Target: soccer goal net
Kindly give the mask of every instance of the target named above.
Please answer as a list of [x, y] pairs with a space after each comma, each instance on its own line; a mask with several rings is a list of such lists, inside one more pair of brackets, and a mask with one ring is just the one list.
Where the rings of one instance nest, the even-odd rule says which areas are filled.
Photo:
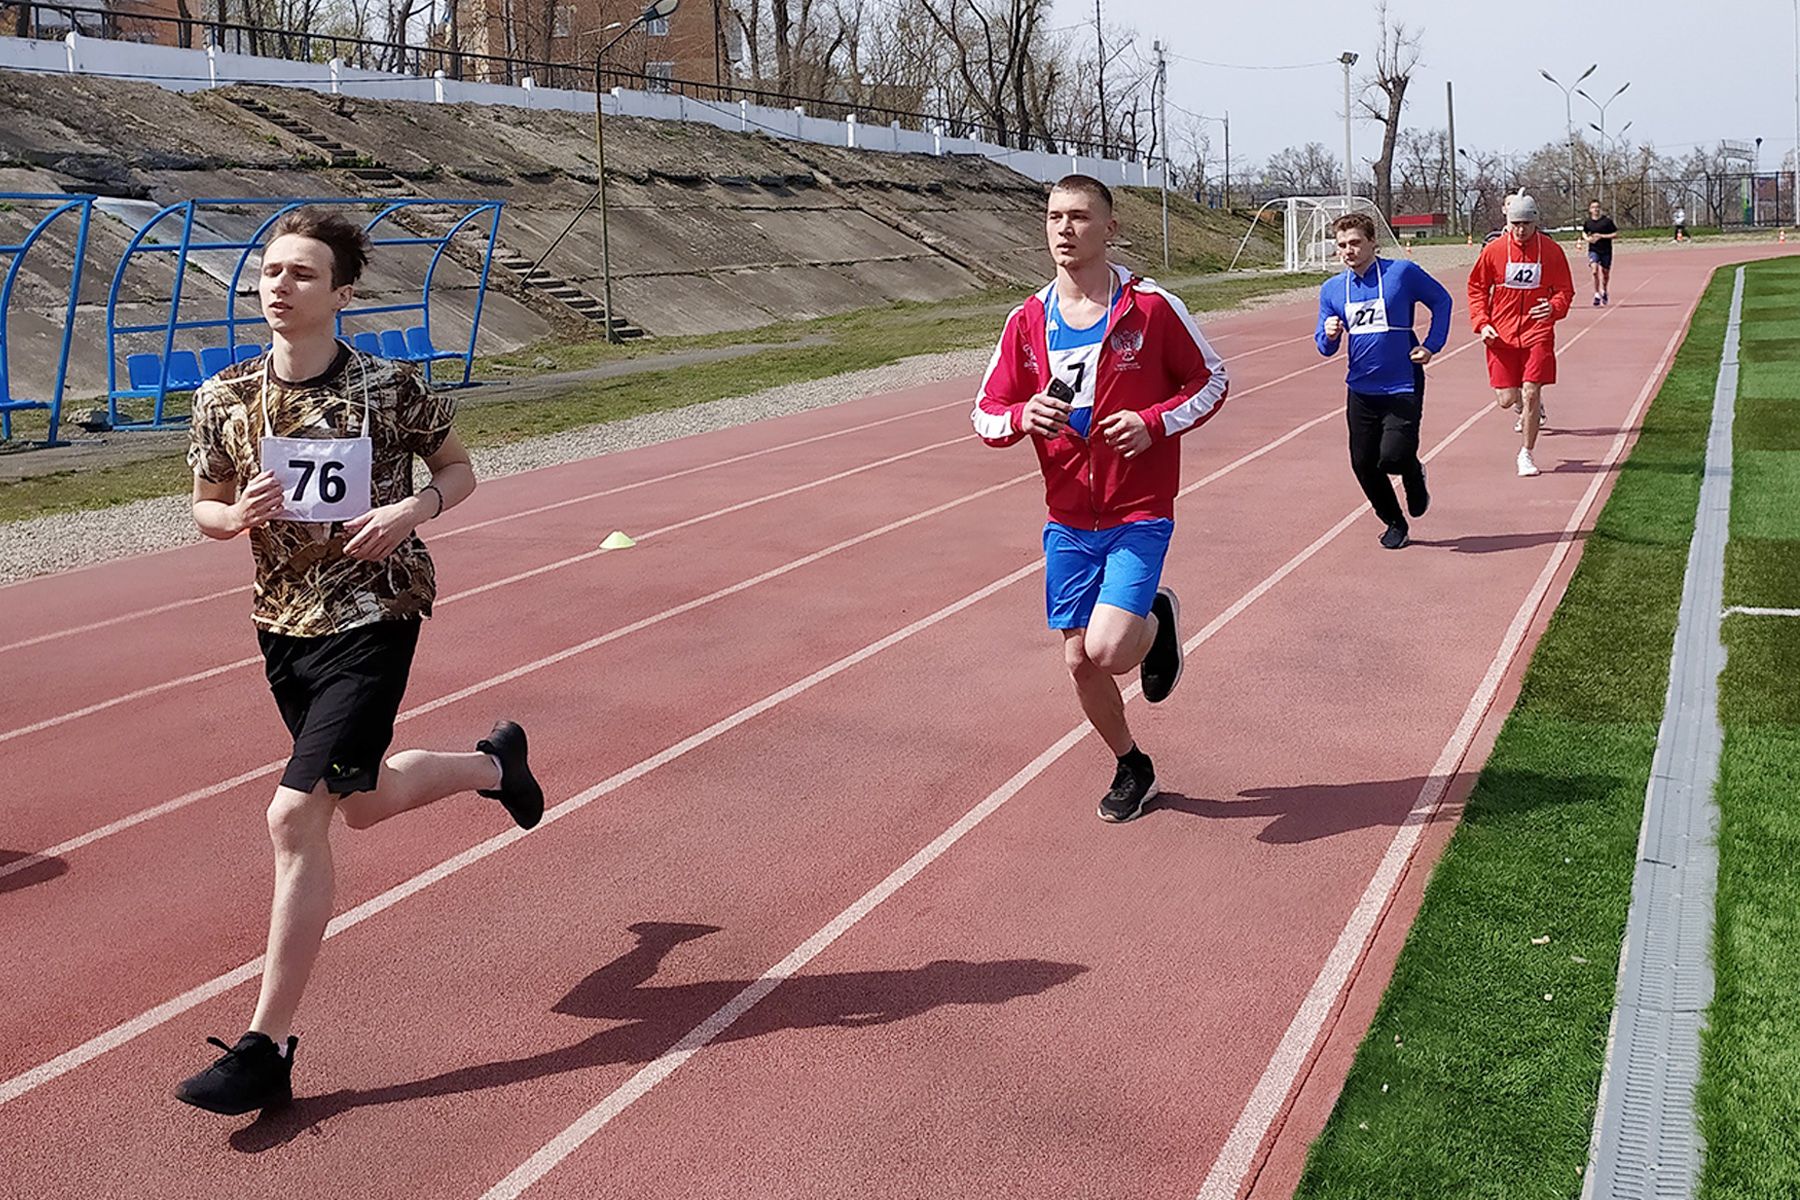
[[1375, 224], [1378, 248], [1384, 251], [1397, 249], [1400, 243], [1372, 200], [1362, 197], [1327, 196], [1323, 197], [1287, 197], [1269, 201], [1258, 210], [1232, 262], [1233, 268], [1259, 226], [1279, 220], [1283, 238], [1284, 254], [1283, 269], [1290, 272], [1312, 272], [1328, 270], [1337, 264], [1335, 237], [1331, 226], [1342, 216], [1355, 212], [1368, 215]]

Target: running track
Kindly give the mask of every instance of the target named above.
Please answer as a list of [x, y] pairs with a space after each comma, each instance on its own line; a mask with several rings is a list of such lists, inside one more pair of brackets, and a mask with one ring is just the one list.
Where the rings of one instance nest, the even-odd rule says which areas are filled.
[[[1092, 813], [1112, 763], [1080, 725], [1054, 639], [1041, 627], [1041, 488], [1028, 450], [989, 451], [968, 430], [968, 383], [922, 388], [487, 483], [432, 536], [444, 600], [423, 641], [396, 745], [465, 747], [500, 713], [525, 723], [554, 811], [538, 832], [515, 837], [491, 802], [457, 800], [337, 842], [339, 913], [301, 1018], [297, 1105], [264, 1121], [223, 1121], [180, 1107], [168, 1090], [247, 1020], [266, 918], [269, 860], [262, 818], [282, 744], [246, 622], [248, 546], [190, 546], [0, 589], [0, 738], [9, 784], [0, 814], [0, 1197], [81, 1196], [1198, 1196], [1286, 1196], [1334, 1097], [1450, 822], [1424, 820], [1465, 792], [1710, 268], [1757, 251], [1737, 246], [1624, 257], [1614, 308], [1572, 314], [1537, 481], [1514, 478], [1511, 416], [1493, 415], [1478, 347], [1433, 364], [1425, 412], [1434, 506], [1405, 553], [1383, 553], [1344, 460], [1341, 359], [1320, 365], [1307, 304], [1206, 322], [1234, 377], [1226, 412], [1187, 441], [1179, 528], [1167, 578], [1182, 594], [1190, 660], [1180, 691], [1161, 709], [1130, 708], [1167, 793], [1139, 823], [1111, 829]], [[614, 527], [641, 539], [627, 552], [596, 551]], [[1470, 344], [1460, 306], [1451, 349]]]

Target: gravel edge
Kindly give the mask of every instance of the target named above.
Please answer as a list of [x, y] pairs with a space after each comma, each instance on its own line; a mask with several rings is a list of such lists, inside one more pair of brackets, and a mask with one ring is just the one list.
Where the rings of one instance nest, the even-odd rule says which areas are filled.
[[[472, 457], [478, 477], [488, 479], [604, 455], [912, 387], [981, 374], [992, 351], [977, 349], [916, 356], [882, 366], [558, 433], [475, 450]], [[177, 496], [137, 501], [105, 509], [59, 514], [0, 525], [0, 585], [125, 557], [177, 547], [201, 540], [185, 498]]]

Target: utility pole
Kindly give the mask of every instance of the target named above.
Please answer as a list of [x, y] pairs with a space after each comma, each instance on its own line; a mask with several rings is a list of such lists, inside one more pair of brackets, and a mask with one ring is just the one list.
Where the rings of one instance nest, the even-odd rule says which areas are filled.
[[[1230, 206], [1231, 176], [1230, 131], [1229, 110], [1224, 110], [1223, 124], [1224, 130], [1224, 181], [1223, 206], [1228, 213]], [[1800, 150], [1797, 150], [1797, 156], [1800, 156]], [[1800, 0], [1796, 0], [1796, 4], [1800, 4]]]
[[1106, 92], [1104, 79], [1105, 59], [1102, 27], [1101, 0], [1095, 0], [1095, 20], [1098, 86], [1100, 156], [1103, 160], [1106, 156], [1108, 143], [1106, 103]]
[[1163, 159], [1162, 186], [1162, 234], [1163, 266], [1166, 273], [1170, 267], [1169, 227], [1168, 206], [1169, 172], [1172, 145], [1167, 113], [1166, 80], [1166, 46], [1160, 40], [1153, 42], [1153, 49], [1157, 55], [1157, 83], [1160, 90], [1159, 103], [1159, 130]]
[[1345, 143], [1344, 164], [1344, 187], [1345, 207], [1347, 212], [1353, 192], [1352, 117], [1351, 69], [1358, 57], [1354, 52], [1343, 52], [1340, 60], [1344, 67], [1344, 103], [1345, 107], [1344, 122]]
[[1461, 232], [1460, 201], [1457, 172], [1457, 152], [1454, 117], [1453, 82], [1446, 80], [1446, 94], [1448, 118], [1450, 193], [1451, 233]]

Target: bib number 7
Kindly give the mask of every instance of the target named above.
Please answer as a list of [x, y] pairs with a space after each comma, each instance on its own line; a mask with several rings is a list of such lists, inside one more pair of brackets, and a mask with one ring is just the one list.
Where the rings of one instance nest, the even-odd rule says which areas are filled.
[[299, 472], [290, 501], [296, 504], [304, 504], [307, 500], [306, 492], [310, 482], [317, 481], [316, 498], [328, 504], [336, 504], [344, 499], [348, 486], [342, 476], [346, 464], [331, 459], [319, 464], [310, 459], [290, 459], [288, 465], [290, 469]]

